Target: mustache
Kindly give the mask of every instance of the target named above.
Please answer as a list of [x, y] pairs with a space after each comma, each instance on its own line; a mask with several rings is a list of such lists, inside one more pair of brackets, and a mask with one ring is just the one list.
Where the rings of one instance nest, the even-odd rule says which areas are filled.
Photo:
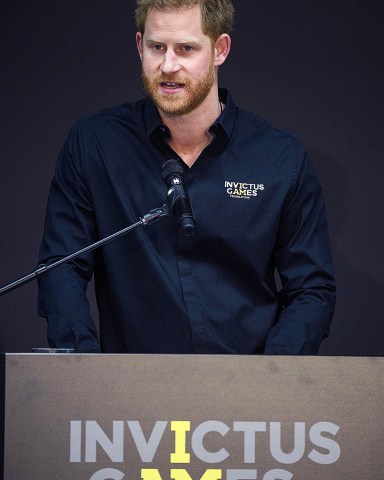
[[183, 84], [188, 85], [190, 82], [188, 78], [185, 78], [177, 75], [168, 75], [160, 74], [155, 77], [154, 81], [159, 83], [163, 83], [167, 82]]

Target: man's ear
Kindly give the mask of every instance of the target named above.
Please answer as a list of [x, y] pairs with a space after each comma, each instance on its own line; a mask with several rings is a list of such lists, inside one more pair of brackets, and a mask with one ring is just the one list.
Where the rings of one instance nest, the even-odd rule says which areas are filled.
[[143, 41], [142, 34], [141, 32], [137, 32], [136, 35], [136, 43], [138, 52], [141, 60], [142, 60], [143, 52]]
[[218, 38], [215, 43], [214, 48], [214, 66], [218, 66], [222, 65], [225, 61], [230, 51], [231, 45], [231, 39], [229, 35], [227, 34], [223, 34], [218, 37]]

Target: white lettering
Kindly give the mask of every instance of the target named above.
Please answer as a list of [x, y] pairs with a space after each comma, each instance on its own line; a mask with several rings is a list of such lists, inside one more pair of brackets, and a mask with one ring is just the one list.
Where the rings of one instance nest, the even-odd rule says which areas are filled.
[[257, 478], [257, 470], [255, 469], [228, 469], [227, 472], [227, 480], [256, 480]]
[[142, 461], [145, 462], [152, 462], [157, 450], [166, 428], [168, 423], [167, 421], [156, 421], [156, 422], [148, 441], [146, 440], [139, 422], [137, 421], [128, 421], [127, 423], [131, 432], [134, 441], [138, 452]]
[[216, 432], [223, 436], [227, 435], [229, 428], [225, 423], [217, 421], [207, 421], [199, 425], [194, 431], [192, 435], [191, 441], [192, 449], [197, 457], [201, 460], [207, 463], [219, 463], [223, 461], [229, 457], [229, 453], [223, 448], [216, 452], [208, 452], [203, 445], [203, 440], [206, 434], [210, 432]]
[[81, 462], [81, 437], [82, 421], [71, 421], [70, 424], [70, 463], [77, 463]]
[[277, 461], [284, 464], [292, 464], [298, 462], [303, 456], [305, 452], [305, 422], [295, 422], [294, 427], [294, 445], [291, 453], [283, 453], [281, 446], [281, 422], [271, 422], [270, 427], [270, 448], [273, 458]]
[[233, 430], [239, 432], [244, 432], [244, 463], [256, 463], [256, 432], [266, 432], [266, 422], [233, 422]]
[[113, 438], [111, 441], [101, 428], [96, 421], [86, 421], [85, 442], [85, 462], [97, 462], [96, 457], [97, 443], [101, 446], [104, 451], [109, 457], [112, 462], [124, 462], [124, 421], [113, 421]]
[[[233, 421], [232, 428], [223, 422], [214, 420], [201, 423], [192, 431], [190, 447], [196, 458], [205, 463], [218, 464], [228, 459], [232, 453], [223, 446], [225, 436], [232, 430], [233, 438], [227, 439], [226, 445], [240, 444], [243, 440], [243, 463], [258, 466], [259, 459], [257, 452], [260, 447], [259, 443], [263, 441], [263, 452], [268, 441], [270, 454], [273, 459], [282, 464], [293, 464], [299, 462], [309, 452], [307, 458], [316, 464], [329, 465], [338, 461], [341, 455], [341, 447], [334, 437], [340, 430], [339, 426], [330, 422], [317, 422], [308, 429], [305, 422], [294, 422], [282, 433], [282, 422]], [[139, 421], [113, 421], [106, 433], [96, 421], [84, 421], [74, 420], [70, 422], [69, 441], [69, 462], [73, 463], [105, 461], [99, 458], [100, 454], [108, 457], [111, 462], [124, 463], [124, 428], [129, 428], [132, 438], [142, 462], [147, 463], [153, 462], [162, 441], [168, 425], [169, 421], [156, 421], [151, 431], [146, 436]], [[171, 430], [175, 432], [175, 452], [171, 454], [171, 463], [190, 463], [191, 455], [188, 450], [186, 432], [190, 430], [190, 421], [171, 421]], [[255, 480], [257, 476], [257, 469], [240, 469], [227, 470], [227, 480]], [[263, 480], [283, 480], [290, 479], [290, 471], [272, 469]], [[113, 475], [122, 475], [121, 471], [112, 469]], [[99, 476], [108, 471], [107, 469], [98, 471]], [[214, 442], [205, 443], [209, 435]], [[221, 436], [222, 444], [217, 439], [217, 433]], [[241, 432], [241, 438], [236, 438], [237, 432]], [[306, 451], [306, 442], [311, 442]], [[184, 476], [181, 469], [178, 475]], [[215, 472], [210, 470], [208, 476]], [[93, 480], [100, 478], [95, 476]], [[157, 470], [147, 470], [152, 472]]]
[[90, 480], [121, 480], [123, 479], [125, 475], [121, 471], [111, 468], [107, 468], [98, 471], [90, 477]]
[[293, 478], [293, 474], [285, 470], [279, 469], [273, 469], [275, 470], [271, 470], [264, 475], [263, 480], [290, 480]]
[[338, 425], [328, 422], [319, 422], [311, 427], [309, 435], [313, 444], [328, 451], [328, 453], [321, 453], [314, 449], [310, 452], [308, 456], [313, 462], [325, 465], [335, 463], [339, 458], [341, 454], [340, 446], [335, 440], [322, 436], [322, 433], [326, 432], [332, 435], [336, 435], [340, 428]]

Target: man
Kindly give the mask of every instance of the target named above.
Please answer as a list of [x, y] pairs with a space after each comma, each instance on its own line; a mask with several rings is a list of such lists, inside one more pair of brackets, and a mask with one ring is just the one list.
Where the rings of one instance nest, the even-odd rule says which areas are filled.
[[[143, 214], [164, 203], [166, 188], [161, 176], [162, 165], [169, 159], [179, 159], [196, 223], [194, 235], [186, 236], [174, 217], [170, 216], [118, 239], [91, 254], [87, 254], [40, 277], [39, 313], [48, 319], [48, 340], [51, 347], [73, 347], [79, 352], [284, 354], [315, 354], [328, 331], [334, 309], [335, 291], [323, 201], [318, 181], [302, 144], [293, 136], [275, 129], [253, 114], [235, 106], [228, 91], [218, 88], [218, 69], [230, 54], [233, 8], [230, 0], [138, 0], [136, 15], [138, 30], [136, 41], [142, 65], [142, 76], [149, 98], [103, 111], [80, 120], [73, 128], [60, 154], [50, 194], [40, 261], [50, 263], [133, 223]], [[86, 286], [94, 272], [99, 313], [100, 343], [86, 297]], [[274, 277], [275, 268], [279, 271], [282, 287], [277, 291]]]

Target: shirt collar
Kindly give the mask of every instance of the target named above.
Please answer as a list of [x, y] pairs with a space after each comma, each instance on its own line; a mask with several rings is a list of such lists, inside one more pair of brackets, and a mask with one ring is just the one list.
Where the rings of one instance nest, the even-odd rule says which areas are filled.
[[[209, 147], [210, 153], [218, 153], [224, 149], [234, 129], [236, 114], [236, 107], [228, 90], [221, 88], [219, 90], [219, 99], [225, 106], [222, 113], [212, 125], [209, 130], [214, 137]], [[164, 151], [168, 150], [168, 146], [167, 142], [171, 135], [167, 126], [162, 123], [160, 115], [157, 108], [149, 97], [145, 98], [144, 113], [144, 117], [147, 136], [155, 143], [157, 147]]]

